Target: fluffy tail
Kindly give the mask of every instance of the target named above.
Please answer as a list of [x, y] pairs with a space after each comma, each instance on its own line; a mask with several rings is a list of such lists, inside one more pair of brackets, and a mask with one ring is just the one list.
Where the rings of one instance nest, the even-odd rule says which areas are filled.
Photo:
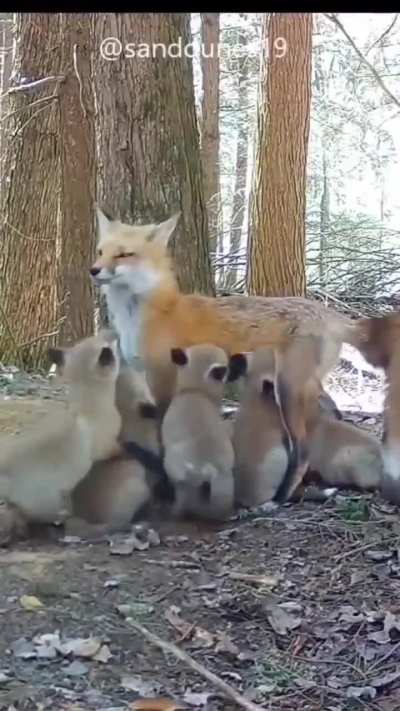
[[161, 457], [157, 455], [133, 441], [122, 443], [123, 450], [134, 459], [140, 463], [143, 467], [156, 475], [156, 480], [153, 487], [153, 491], [156, 496], [161, 499], [170, 501], [174, 499], [174, 489], [169, 479]]
[[384, 419], [384, 433], [382, 441], [383, 448], [384, 470], [381, 487], [382, 495], [393, 503], [400, 504], [400, 313], [391, 313], [385, 316], [359, 319], [348, 341], [359, 350], [372, 366], [381, 368], [385, 370], [387, 388], [386, 393]]

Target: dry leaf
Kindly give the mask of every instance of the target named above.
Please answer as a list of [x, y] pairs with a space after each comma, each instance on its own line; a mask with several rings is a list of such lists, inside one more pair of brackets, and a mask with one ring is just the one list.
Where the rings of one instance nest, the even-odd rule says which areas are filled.
[[203, 628], [199, 627], [195, 627], [192, 637], [195, 642], [197, 647], [208, 648], [212, 647], [215, 642], [215, 637], [208, 631]]
[[154, 606], [139, 602], [131, 602], [133, 603], [117, 605], [116, 608], [119, 614], [126, 618], [133, 617], [148, 616], [154, 612]]
[[375, 688], [371, 686], [358, 687], [352, 686], [348, 686], [346, 693], [347, 698], [360, 699], [371, 700], [375, 698], [377, 693]]
[[184, 637], [188, 637], [193, 628], [192, 624], [187, 622], [181, 618], [179, 614], [181, 610], [176, 606], [171, 606], [165, 613], [165, 617], [170, 624]]
[[385, 615], [383, 627], [383, 630], [368, 635], [368, 639], [375, 642], [379, 644], [385, 644], [391, 641], [390, 632], [395, 631], [400, 632], [400, 622], [399, 618], [394, 615], [389, 610]]
[[36, 648], [36, 655], [38, 659], [55, 659], [57, 656], [57, 648], [51, 645], [38, 645]]
[[134, 547], [133, 541], [128, 539], [124, 541], [110, 541], [110, 553], [113, 555], [127, 556], [132, 554]]
[[34, 611], [43, 607], [42, 603], [37, 597], [33, 596], [23, 595], [20, 599], [20, 603], [23, 608], [28, 611]]
[[300, 617], [295, 617], [287, 613], [284, 609], [277, 605], [269, 604], [267, 607], [267, 618], [272, 628], [277, 634], [284, 635], [300, 626], [302, 621]]
[[29, 641], [25, 638], [20, 638], [11, 645], [11, 649], [15, 657], [23, 659], [32, 659], [36, 658], [36, 651], [34, 645]]
[[101, 663], [107, 663], [112, 656], [112, 654], [108, 646], [106, 645], [102, 645], [98, 652], [93, 656], [93, 660], [97, 661]]
[[156, 682], [150, 682], [143, 679], [139, 676], [130, 676], [126, 675], [121, 678], [121, 685], [124, 689], [136, 692], [144, 696], [153, 696], [160, 691], [160, 687], [161, 685]]
[[193, 706], [198, 707], [205, 706], [208, 702], [211, 695], [210, 692], [200, 693], [186, 691], [183, 697], [184, 701]]
[[82, 676], [88, 673], [88, 667], [84, 664], [76, 660], [70, 664], [66, 667], [62, 669], [64, 673], [69, 676]]
[[159, 697], [161, 698], [147, 699], [140, 699], [130, 704], [129, 708], [132, 711], [182, 711], [186, 708], [175, 701], [170, 699]]
[[379, 677], [376, 677], [370, 680], [370, 685], [376, 688], [382, 688], [390, 684], [400, 678], [400, 671], [394, 671], [389, 673], [388, 673]]
[[56, 655], [57, 651], [60, 651], [61, 643], [60, 637], [58, 632], [54, 633], [49, 633], [35, 636], [32, 642], [36, 645], [38, 656], [46, 658], [52, 658]]
[[368, 550], [364, 552], [364, 556], [369, 559], [375, 562], [380, 562], [388, 560], [393, 556], [393, 552], [386, 549], [387, 550]]
[[96, 638], [88, 638], [86, 639], [78, 638], [74, 639], [68, 640], [60, 645], [60, 652], [65, 656], [72, 654], [75, 656], [86, 658], [92, 658], [99, 652], [101, 645], [101, 641]]
[[345, 605], [340, 608], [340, 612], [339, 621], [348, 623], [351, 625], [355, 624], [360, 623], [364, 620], [364, 615], [358, 611], [351, 605]]
[[217, 634], [218, 639], [218, 643], [216, 644], [215, 651], [218, 653], [225, 653], [237, 657], [240, 651], [238, 647], [234, 643], [225, 633], [221, 632]]
[[160, 545], [161, 542], [159, 533], [153, 529], [149, 529], [148, 532], [147, 537], [148, 535], [148, 541], [151, 546], [156, 546]]

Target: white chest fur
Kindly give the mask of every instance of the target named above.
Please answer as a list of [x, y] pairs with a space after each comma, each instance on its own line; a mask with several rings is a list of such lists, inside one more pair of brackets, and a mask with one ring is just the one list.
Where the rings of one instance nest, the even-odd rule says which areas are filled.
[[117, 331], [119, 337], [121, 353], [122, 357], [126, 364], [138, 364], [139, 354], [140, 316], [140, 302], [137, 296], [132, 293], [128, 286], [108, 285], [103, 287], [103, 292], [106, 297], [110, 325]]

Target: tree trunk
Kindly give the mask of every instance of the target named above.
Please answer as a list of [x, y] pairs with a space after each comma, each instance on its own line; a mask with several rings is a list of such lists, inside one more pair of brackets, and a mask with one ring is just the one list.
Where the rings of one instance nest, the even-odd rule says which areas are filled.
[[220, 70], [219, 49], [220, 13], [201, 13], [201, 38], [202, 42], [201, 63], [203, 87], [202, 102], [201, 143], [201, 155], [204, 183], [204, 195], [208, 213], [208, 221], [210, 233], [210, 248], [214, 255], [217, 251], [220, 222], [220, 189], [219, 166], [219, 86]]
[[325, 261], [328, 239], [330, 219], [330, 197], [328, 171], [328, 165], [326, 151], [323, 147], [322, 158], [322, 191], [320, 203], [320, 239], [319, 262], [319, 279], [321, 288], [325, 288], [326, 284]]
[[3, 158], [5, 146], [5, 133], [4, 128], [6, 122], [1, 120], [4, 118], [5, 113], [4, 109], [7, 104], [7, 98], [5, 95], [9, 88], [13, 59], [13, 38], [12, 34], [13, 20], [12, 13], [0, 13], [0, 178], [3, 172]]
[[[203, 192], [198, 133], [195, 109], [192, 63], [182, 50], [190, 41], [190, 13], [98, 13], [93, 16], [94, 29], [99, 46], [103, 37], [118, 37], [125, 49], [116, 61], [97, 60], [95, 72], [97, 106], [98, 181], [98, 200], [100, 205], [123, 221], [140, 223], [164, 220], [177, 210], [181, 210], [181, 217], [172, 245], [179, 283], [184, 292], [197, 291], [210, 294], [214, 290], [209, 255], [207, 216]], [[128, 57], [131, 48], [137, 55]]]
[[95, 255], [95, 217], [94, 213], [95, 191], [95, 159], [94, 102], [91, 66], [92, 46], [90, 19], [88, 14], [73, 14], [63, 13], [61, 17], [62, 33], [62, 72], [66, 78], [61, 88], [60, 99], [61, 181], [61, 211], [62, 231], [60, 248], [59, 301], [63, 303], [63, 321], [60, 338], [64, 342], [77, 340], [93, 333], [94, 319], [94, 304], [92, 286], [88, 271]]
[[55, 13], [16, 13], [16, 54], [11, 86], [6, 108], [9, 117], [6, 123], [7, 140], [1, 198], [1, 234], [0, 271], [2, 280], [0, 290], [0, 360], [22, 362], [29, 367], [43, 364], [45, 351], [58, 327], [56, 291], [56, 253], [59, 216], [60, 142], [57, 98], [59, 87], [58, 80], [51, 80], [29, 87], [30, 82], [58, 75], [63, 39], [60, 30], [60, 15]]
[[[271, 13], [269, 24], [265, 20], [264, 33], [263, 75], [261, 82], [261, 102], [258, 120], [258, 138], [252, 206], [252, 226], [249, 243], [249, 259], [247, 281], [249, 293], [269, 296], [304, 295], [306, 287], [305, 262], [305, 203], [307, 151], [309, 132], [311, 88], [312, 13]], [[286, 42], [287, 49], [283, 56], [281, 39]], [[268, 73], [266, 67], [269, 54]]]
[[[238, 113], [238, 130], [236, 154], [235, 181], [230, 236], [230, 255], [233, 260], [241, 245], [241, 240], [246, 204], [246, 190], [249, 134], [248, 117], [248, 89], [249, 69], [248, 58], [246, 54], [246, 35], [241, 31], [238, 40], [240, 51], [239, 55], [238, 80], [239, 108]], [[232, 289], [237, 281], [238, 275], [238, 267], [234, 264], [227, 267], [226, 288]]]

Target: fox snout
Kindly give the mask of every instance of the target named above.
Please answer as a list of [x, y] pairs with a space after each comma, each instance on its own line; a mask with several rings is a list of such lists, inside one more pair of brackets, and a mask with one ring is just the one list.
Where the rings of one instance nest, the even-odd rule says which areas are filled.
[[108, 280], [114, 276], [114, 269], [108, 267], [95, 262], [89, 270], [91, 277], [100, 281], [104, 280]]

